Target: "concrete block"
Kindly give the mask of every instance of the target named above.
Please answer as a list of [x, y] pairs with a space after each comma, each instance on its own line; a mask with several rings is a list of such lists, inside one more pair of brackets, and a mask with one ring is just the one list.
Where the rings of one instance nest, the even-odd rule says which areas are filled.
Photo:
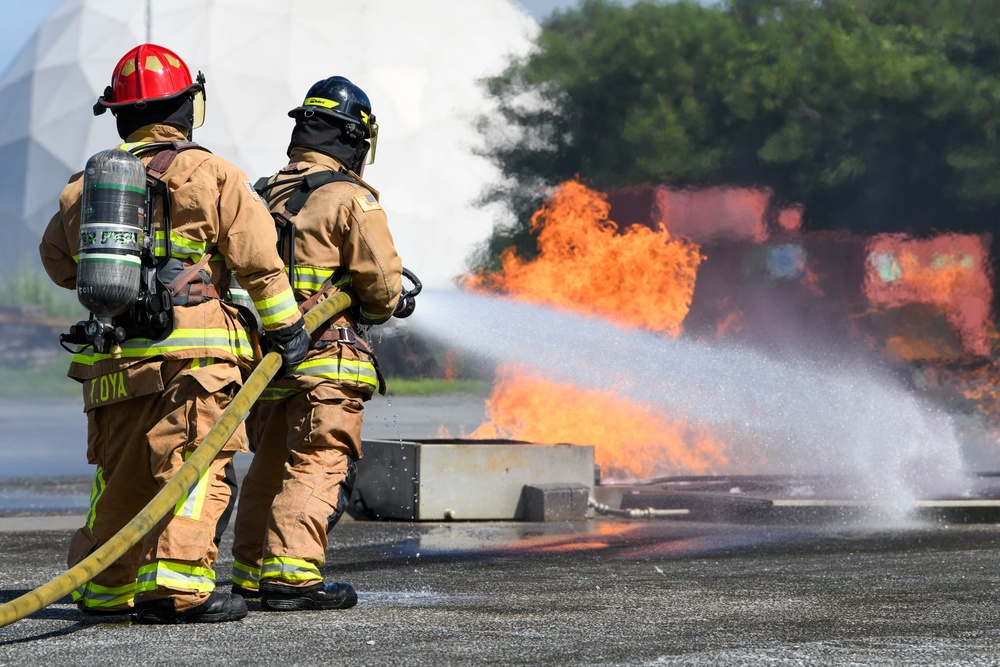
[[348, 511], [357, 518], [397, 519], [415, 521], [524, 520], [524, 486], [548, 485], [592, 487], [594, 475], [594, 447], [568, 444], [539, 444], [499, 440], [364, 440], [363, 445], [364, 456], [358, 463], [358, 474]]
[[525, 485], [522, 492], [522, 497], [524, 504], [524, 517], [525, 521], [545, 522], [585, 520], [588, 504], [589, 488], [584, 484], [551, 484]]

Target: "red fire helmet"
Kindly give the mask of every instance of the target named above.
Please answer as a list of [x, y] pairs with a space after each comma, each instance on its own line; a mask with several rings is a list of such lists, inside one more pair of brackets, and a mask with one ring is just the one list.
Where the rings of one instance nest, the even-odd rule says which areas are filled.
[[204, 119], [204, 90], [205, 76], [199, 71], [194, 82], [186, 64], [172, 51], [164, 47], [149, 43], [139, 45], [124, 55], [114, 69], [111, 84], [93, 107], [96, 116], [107, 110], [128, 106], [142, 106], [146, 102], [167, 100], [186, 94], [194, 94], [195, 111], [193, 128], [201, 127]]

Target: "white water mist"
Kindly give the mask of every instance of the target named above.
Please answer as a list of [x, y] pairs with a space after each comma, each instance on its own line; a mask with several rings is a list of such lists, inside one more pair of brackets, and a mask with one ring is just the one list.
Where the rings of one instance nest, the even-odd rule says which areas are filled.
[[669, 339], [645, 332], [619, 328], [603, 320], [499, 298], [444, 291], [425, 291], [409, 324], [421, 334], [488, 361], [523, 364], [557, 383], [570, 383], [583, 389], [611, 390], [624, 397], [661, 408], [665, 413], [724, 431], [731, 469], [717, 471], [730, 474], [780, 474], [833, 476], [849, 480], [846, 495], [904, 510], [916, 498], [944, 493], [961, 494], [969, 488], [962, 466], [961, 449], [950, 414], [916, 397], [891, 378], [862, 360], [839, 357], [770, 356], [746, 347]]

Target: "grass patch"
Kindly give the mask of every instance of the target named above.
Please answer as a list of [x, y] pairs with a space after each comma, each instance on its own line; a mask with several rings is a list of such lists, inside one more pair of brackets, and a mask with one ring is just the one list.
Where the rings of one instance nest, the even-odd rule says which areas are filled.
[[0, 398], [9, 399], [25, 399], [49, 396], [81, 396], [81, 384], [66, 376], [69, 363], [68, 359], [53, 362], [38, 370], [30, 371], [0, 367]]
[[454, 393], [466, 393], [487, 396], [491, 391], [493, 386], [491, 382], [473, 380], [416, 379], [397, 378], [388, 378], [386, 382], [388, 387], [388, 394], [392, 396], [423, 396]]
[[0, 276], [0, 306], [30, 306], [41, 307], [48, 316], [70, 319], [83, 319], [87, 311], [80, 305], [75, 291], [67, 290], [55, 285], [41, 269], [24, 263], [13, 271]]

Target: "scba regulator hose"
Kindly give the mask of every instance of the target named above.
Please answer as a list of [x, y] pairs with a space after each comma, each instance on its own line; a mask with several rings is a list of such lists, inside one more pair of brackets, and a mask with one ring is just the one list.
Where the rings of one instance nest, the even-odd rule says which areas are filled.
[[[174, 476], [143, 509], [139, 514], [103, 545], [85, 559], [55, 579], [15, 599], [0, 606], [0, 627], [8, 625], [48, 606], [86, 583], [113, 563], [137, 543], [165, 516], [199, 479], [242, 421], [280, 367], [282, 358], [277, 351], [266, 355], [225, 410], [203, 441]], [[305, 316], [305, 330], [311, 334], [323, 323], [352, 305], [352, 296], [345, 292], [338, 292], [313, 307]]]

